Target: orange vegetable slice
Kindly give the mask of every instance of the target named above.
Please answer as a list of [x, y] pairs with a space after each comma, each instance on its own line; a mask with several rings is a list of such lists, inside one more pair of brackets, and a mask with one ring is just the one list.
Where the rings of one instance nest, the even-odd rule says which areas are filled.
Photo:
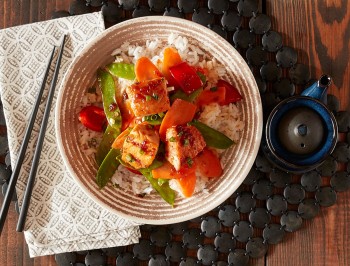
[[164, 51], [164, 57], [162, 67], [162, 72], [164, 76], [167, 80], [169, 85], [172, 86], [178, 85], [177, 84], [175, 80], [172, 76], [169, 70], [170, 67], [180, 64], [182, 61], [182, 60], [178, 52], [175, 48], [171, 47], [167, 47]]
[[194, 158], [195, 165], [196, 163], [197, 168], [202, 175], [209, 178], [217, 178], [221, 176], [223, 171], [220, 161], [217, 155], [212, 151], [206, 148], [204, 148], [205, 149]]
[[131, 127], [130, 127], [126, 129], [119, 135], [118, 136], [114, 141], [112, 145], [112, 148], [117, 149], [121, 149], [123, 146], [125, 140], [127, 136], [128, 136], [132, 129]]
[[181, 99], [176, 99], [168, 111], [165, 115], [159, 129], [160, 138], [164, 141], [165, 141], [166, 130], [171, 127], [173, 126], [185, 124], [193, 120], [194, 116], [196, 112], [197, 106], [191, 103]]
[[[188, 173], [177, 179], [175, 180], [177, 181], [179, 186], [182, 193], [185, 197], [191, 197], [193, 194], [195, 189], [196, 183], [196, 175], [195, 171], [189, 171]], [[192, 168], [196, 168], [193, 166], [192, 166]]]
[[157, 168], [152, 170], [152, 174], [153, 178], [158, 179], [160, 178], [165, 179], [177, 179], [181, 177], [182, 175], [182, 174], [176, 171], [172, 164], [171, 164], [167, 161], [165, 161], [163, 165]]
[[226, 89], [225, 87], [219, 87], [215, 90], [204, 90], [199, 96], [197, 100], [197, 103], [199, 106], [208, 105], [212, 103], [218, 103], [220, 104], [225, 101]]
[[136, 78], [139, 82], [144, 81], [150, 80], [162, 77], [162, 74], [158, 69], [152, 62], [151, 60], [146, 57], [141, 57], [136, 61], [135, 68], [135, 74]]

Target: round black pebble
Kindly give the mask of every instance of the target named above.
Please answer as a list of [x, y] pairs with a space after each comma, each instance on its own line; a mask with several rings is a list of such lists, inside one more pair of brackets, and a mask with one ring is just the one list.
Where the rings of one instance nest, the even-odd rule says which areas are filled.
[[264, 155], [258, 154], [255, 161], [255, 164], [258, 170], [264, 173], [268, 173], [271, 172], [272, 168], [272, 166], [271, 164]]
[[337, 197], [335, 190], [330, 187], [322, 187], [317, 191], [315, 195], [315, 199], [318, 201], [321, 206], [328, 207], [333, 205], [336, 203]]
[[204, 236], [201, 230], [197, 228], [190, 228], [184, 233], [182, 237], [183, 243], [187, 248], [194, 249], [198, 248], [198, 247], [204, 243]]
[[240, 0], [237, 6], [238, 13], [241, 15], [245, 17], [251, 17], [255, 14], [257, 14], [258, 8], [258, 1], [252, 0]]
[[311, 171], [304, 173], [301, 177], [301, 184], [304, 188], [306, 191], [311, 192], [316, 191], [321, 185], [322, 180], [321, 179], [321, 175], [316, 171]]
[[72, 252], [66, 252], [68, 253], [64, 253], [56, 254], [55, 256], [55, 260], [56, 262], [59, 266], [74, 265], [74, 264], [76, 261], [76, 253]]
[[294, 95], [295, 93], [295, 87], [294, 83], [292, 83], [290, 79], [286, 78], [282, 78], [274, 83], [273, 86], [273, 90], [280, 98], [284, 99]]
[[255, 80], [257, 84], [260, 94], [264, 94], [266, 92], [267, 88], [266, 82], [264, 81], [260, 75], [254, 75]]
[[139, 0], [118, 0], [119, 5], [121, 5], [121, 7], [125, 10], [134, 10], [139, 4]]
[[311, 219], [313, 218], [319, 213], [320, 207], [319, 203], [314, 199], [306, 199], [298, 205], [298, 212], [301, 218], [306, 219]]
[[287, 212], [281, 216], [280, 221], [281, 225], [283, 226], [285, 231], [289, 232], [293, 232], [299, 229], [301, 229], [300, 228], [302, 224], [302, 219], [296, 211], [289, 211]]
[[344, 171], [338, 171], [340, 172], [336, 172], [334, 176], [331, 178], [330, 183], [333, 188], [337, 191], [340, 192], [348, 190], [350, 187], [350, 178], [349, 173], [348, 173]]
[[259, 228], [263, 228], [269, 223], [271, 219], [271, 215], [269, 214], [265, 208], [257, 208], [250, 212], [249, 216], [249, 220], [253, 227]]
[[74, 0], [76, 1], [72, 1], [69, 8], [69, 13], [72, 15], [78, 15], [85, 14], [91, 12], [91, 7], [88, 5], [87, 4], [85, 0]]
[[284, 213], [287, 209], [287, 202], [285, 198], [280, 195], [276, 194], [269, 198], [266, 203], [267, 209], [271, 215], [278, 216]]
[[139, 6], [133, 11], [132, 16], [134, 18], [148, 16], [154, 15], [154, 14], [150, 9], [148, 6]]
[[334, 113], [338, 112], [340, 107], [340, 103], [338, 98], [332, 94], [327, 94], [327, 106], [329, 109], [330, 110]]
[[163, 255], [157, 254], [152, 256], [148, 263], [148, 266], [169, 266], [170, 264], [170, 262], [165, 259], [167, 258]]
[[87, 4], [93, 7], [99, 7], [103, 5], [104, 1], [105, 0], [88, 0], [85, 2], [89, 3]]
[[175, 262], [179, 263], [182, 259], [183, 258], [185, 258], [187, 250], [187, 248], [183, 246], [182, 247], [182, 243], [174, 241], [173, 240], [165, 249], [165, 254], [167, 258], [170, 262]]
[[107, 258], [105, 254], [100, 250], [91, 250], [93, 251], [89, 251], [87, 255], [85, 257], [85, 263], [86, 265], [95, 266], [105, 265], [107, 261]]
[[285, 234], [285, 232], [280, 224], [270, 224], [265, 227], [263, 231], [263, 237], [265, 241], [269, 244], [277, 244], [281, 242], [282, 241]]
[[230, 31], [234, 31], [240, 27], [242, 22], [242, 20], [241, 16], [239, 16], [237, 12], [230, 10], [228, 10], [222, 15], [221, 20], [221, 24], [226, 30]]
[[185, 13], [190, 13], [194, 12], [194, 10], [198, 8], [198, 4], [199, 4], [197, 0], [179, 0], [177, 1], [178, 5], [179, 10], [180, 9]]
[[141, 230], [144, 231], [148, 231], [146, 232], [152, 231], [156, 229], [156, 226], [155, 225], [143, 224], [145, 225], [141, 225]]
[[120, 21], [122, 19], [123, 15], [123, 9], [113, 2], [108, 2], [102, 6], [102, 13], [106, 21], [112, 23], [116, 23]]
[[262, 45], [264, 48], [265, 49], [270, 52], [275, 52], [279, 50], [282, 46], [282, 35], [274, 31], [269, 31], [265, 33], [262, 38]]
[[250, 239], [246, 245], [246, 250], [249, 256], [253, 258], [260, 258], [264, 256], [266, 254], [268, 246], [267, 245], [264, 241], [263, 238], [257, 237], [255, 238]]
[[232, 234], [226, 233], [219, 233], [214, 240], [214, 243], [216, 250], [222, 253], [227, 253], [235, 249], [236, 242]]
[[230, 252], [228, 256], [228, 263], [231, 265], [238, 265], [243, 266], [248, 265], [249, 261], [249, 257], [246, 253], [246, 250], [240, 249], [235, 249], [235, 250]]
[[208, 26], [209, 28], [219, 35], [225, 39], [227, 39], [227, 33], [224, 28], [220, 25], [216, 24], [212, 24]]
[[255, 35], [248, 30], [246, 29], [240, 29], [236, 31], [233, 36], [233, 41], [236, 47], [247, 49], [249, 46], [254, 44], [255, 42]]
[[290, 78], [293, 82], [294, 83], [298, 85], [302, 85], [308, 82], [310, 78], [310, 76], [309, 67], [303, 64], [295, 64], [289, 71], [289, 76]]
[[272, 184], [269, 180], [265, 179], [260, 179], [253, 185], [252, 190], [253, 194], [257, 200], [265, 200], [269, 198], [272, 194], [273, 192], [273, 188]]
[[253, 16], [250, 20], [249, 22], [249, 26], [251, 30], [254, 34], [263, 34], [267, 32], [268, 32], [271, 27], [271, 21], [270, 17], [264, 14], [258, 14], [257, 16]]
[[262, 94], [262, 99], [264, 110], [263, 110], [265, 115], [267, 116], [276, 105], [280, 102], [280, 98], [275, 94], [277, 93], [271, 92], [266, 92], [263, 96]]
[[219, 219], [215, 217], [211, 216], [208, 216], [204, 218], [201, 224], [201, 229], [203, 233], [206, 237], [215, 237], [217, 233], [221, 231], [221, 224]]
[[60, 11], [56, 11], [52, 12], [51, 17], [52, 19], [63, 18], [61, 17], [66, 17], [70, 16], [70, 13], [68, 11], [64, 10], [58, 10]]
[[249, 64], [255, 66], [259, 67], [266, 63], [268, 59], [268, 55], [266, 51], [264, 50], [262, 46], [253, 46], [249, 48], [246, 53], [246, 57], [248, 61]]
[[193, 21], [200, 24], [204, 26], [207, 26], [214, 23], [215, 16], [211, 13], [209, 9], [205, 7], [201, 7], [194, 12], [192, 16], [192, 21]]
[[253, 235], [253, 228], [249, 222], [245, 221], [239, 221], [233, 228], [233, 235], [236, 240], [242, 242], [247, 242]]
[[[175, 235], [182, 235], [183, 233], [188, 227], [189, 222], [187, 221], [179, 223], [173, 224], [172, 224], [169, 226], [171, 233]], [[198, 216], [197, 220], [191, 220], [191, 221], [196, 223], [201, 222], [201, 218], [199, 217]]]
[[235, 203], [238, 210], [242, 213], [249, 213], [256, 205], [256, 201], [254, 198], [252, 193], [248, 192], [242, 192], [236, 199]]
[[[5, 182], [2, 186], [2, 195], [5, 196], [8, 188], [8, 183]], [[11, 201], [17, 201], [17, 197], [16, 190], [14, 190], [13, 195]]]
[[170, 6], [170, 0], [148, 0], [148, 4], [151, 9], [152, 10], [156, 12], [164, 12], [166, 8]]
[[272, 183], [275, 187], [282, 188], [286, 187], [285, 186], [290, 184], [292, 180], [292, 178], [291, 174], [285, 172], [278, 169], [273, 169], [269, 174], [269, 178]]
[[116, 257], [123, 251], [123, 247], [113, 247], [109, 248], [105, 248], [101, 250], [109, 257]]
[[305, 197], [305, 191], [303, 187], [299, 184], [291, 184], [285, 188], [283, 194], [286, 199], [288, 203], [293, 204], [299, 204]]
[[130, 266], [134, 266], [138, 265], [137, 262], [137, 261], [134, 257], [132, 253], [122, 253], [117, 257], [116, 261], [116, 265], [126, 266], [124, 265]]
[[139, 243], [135, 244], [133, 247], [133, 253], [135, 258], [142, 260], [148, 260], [153, 253], [154, 246], [153, 246], [149, 240], [144, 239], [140, 239]]
[[180, 10], [177, 8], [171, 7], [166, 9], [163, 15], [166, 16], [176, 17], [180, 18], [184, 18], [184, 13]]
[[338, 126], [338, 131], [344, 133], [348, 132], [350, 127], [350, 113], [347, 111], [338, 111], [335, 116]]
[[223, 225], [229, 227], [234, 225], [236, 221], [237, 222], [238, 222], [240, 218], [240, 214], [239, 214], [238, 210], [236, 210], [235, 206], [231, 205], [225, 205], [219, 210], [218, 217]]
[[297, 54], [296, 50], [290, 47], [284, 46], [276, 53], [276, 60], [280, 67], [286, 68], [291, 67], [297, 63]]
[[229, 1], [227, 0], [208, 0], [208, 7], [214, 14], [218, 14], [218, 15], [222, 14], [229, 9]]
[[171, 240], [172, 236], [168, 229], [167, 228], [163, 226], [158, 226], [150, 235], [150, 241], [151, 241], [153, 245], [160, 247], [165, 247]]
[[249, 185], [253, 185], [258, 180], [263, 177], [263, 173], [259, 171], [253, 166], [249, 172], [247, 176], [243, 182], [243, 184]]
[[320, 174], [322, 176], [331, 176], [336, 172], [337, 168], [337, 162], [333, 157], [329, 156], [321, 165], [316, 168], [316, 169]]
[[275, 62], [269, 61], [260, 67], [260, 74], [263, 79], [269, 81], [274, 81], [278, 80], [281, 76], [282, 74], [282, 70]]
[[350, 147], [347, 143], [343, 142], [338, 142], [332, 154], [332, 158], [333, 157], [339, 162], [345, 163], [349, 161], [350, 159]]
[[214, 246], [210, 245], [204, 245], [199, 248], [197, 252], [197, 257], [200, 262], [204, 265], [212, 265], [216, 261], [218, 256], [218, 252], [215, 250]]
[[198, 265], [197, 260], [191, 257], [185, 257], [187, 258], [182, 258], [184, 259], [180, 262], [179, 266], [194, 266]]

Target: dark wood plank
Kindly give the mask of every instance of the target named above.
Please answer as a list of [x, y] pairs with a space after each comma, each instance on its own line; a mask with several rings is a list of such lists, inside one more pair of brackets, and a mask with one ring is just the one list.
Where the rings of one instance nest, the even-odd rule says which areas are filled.
[[[266, 0], [266, 12], [273, 17], [273, 29], [283, 34], [283, 44], [298, 49], [298, 61], [311, 66], [311, 76], [317, 78], [323, 73], [331, 75], [333, 79], [333, 83], [329, 92], [335, 95], [341, 100], [341, 110], [350, 110], [350, 69], [349, 65], [350, 33], [350, 7], [348, 1], [334, 0], [335, 1], [312, 0], [307, 1], [301, 0], [290, 0], [278, 1]], [[338, 194], [337, 204], [328, 208], [323, 208], [318, 216], [311, 221], [305, 222], [302, 229], [298, 232], [289, 234], [283, 242], [269, 249], [269, 253], [266, 261], [268, 266], [279, 265], [289, 266], [300, 265], [350, 265], [350, 191]]]

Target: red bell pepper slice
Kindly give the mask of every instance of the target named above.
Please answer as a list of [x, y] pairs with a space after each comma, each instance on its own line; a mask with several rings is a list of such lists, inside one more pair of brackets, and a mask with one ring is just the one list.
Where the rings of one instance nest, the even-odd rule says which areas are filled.
[[208, 105], [212, 103], [216, 103], [223, 104], [221, 103], [225, 101], [226, 92], [226, 88], [224, 87], [217, 87], [216, 90], [204, 90], [200, 95], [197, 100], [198, 107], [199, 106]]
[[103, 109], [99, 107], [91, 105], [92, 106], [87, 106], [85, 107], [80, 111], [78, 119], [84, 126], [94, 131], [101, 132], [103, 132], [106, 126], [107, 122], [107, 120]]
[[225, 100], [219, 104], [223, 105], [227, 105], [230, 103], [234, 103], [239, 101], [243, 99], [243, 98], [236, 88], [226, 81], [219, 79], [217, 83], [217, 87], [225, 87], [226, 89]]
[[169, 71], [172, 76], [176, 81], [181, 88], [185, 93], [189, 94], [203, 86], [203, 82], [197, 74], [194, 68], [190, 66], [187, 62], [183, 62], [181, 63], [169, 68]]

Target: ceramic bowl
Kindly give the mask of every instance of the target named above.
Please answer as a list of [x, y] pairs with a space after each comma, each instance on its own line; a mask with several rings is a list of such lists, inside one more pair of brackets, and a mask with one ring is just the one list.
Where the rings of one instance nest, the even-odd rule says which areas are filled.
[[[260, 145], [263, 124], [261, 100], [255, 80], [248, 66], [240, 55], [231, 44], [209, 29], [198, 24], [183, 19], [155, 16], [128, 20], [108, 29], [86, 46], [74, 61], [66, 74], [58, 96], [56, 110], [56, 130], [59, 148], [68, 171], [88, 196], [103, 207], [120, 216], [140, 223], [157, 224], [171, 224], [195, 218], [213, 209], [223, 202], [236, 190], [246, 177], [254, 162]], [[240, 104], [245, 128], [238, 143], [224, 153], [226, 164], [225, 162], [223, 175], [219, 178], [211, 181], [207, 186], [207, 192], [196, 193], [190, 198], [177, 197], [173, 208], [156, 194], [142, 198], [127, 192], [108, 186], [100, 190], [95, 181], [97, 167], [96, 163], [87, 157], [79, 148], [78, 115], [80, 102], [86, 89], [93, 84], [96, 78], [96, 69], [113, 61], [112, 52], [126, 42], [142, 44], [149, 40], [155, 39], [166, 40], [170, 33], [173, 33], [188, 37], [189, 43], [199, 47], [226, 67], [227, 73], [225, 79], [233, 84], [238, 88], [244, 99]]]

